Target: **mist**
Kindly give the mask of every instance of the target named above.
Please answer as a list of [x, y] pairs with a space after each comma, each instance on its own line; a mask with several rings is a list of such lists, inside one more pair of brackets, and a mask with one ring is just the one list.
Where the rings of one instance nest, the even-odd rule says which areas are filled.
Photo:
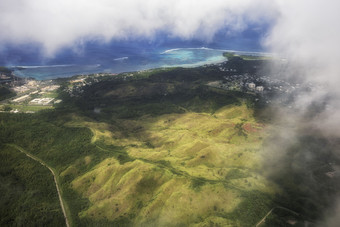
[[291, 76], [293, 74], [303, 79], [303, 81], [319, 85], [323, 88], [303, 96], [297, 100], [298, 104], [305, 109], [312, 103], [329, 94], [334, 98], [328, 98], [328, 109], [319, 117], [319, 121], [316, 125], [326, 132], [340, 137], [339, 122], [338, 118], [340, 106], [338, 100], [340, 93], [338, 86], [340, 79], [340, 65], [337, 63], [340, 58], [340, 47], [338, 43], [340, 36], [340, 28], [338, 24], [340, 17], [336, 9], [340, 8], [340, 2], [333, 0], [325, 2], [317, 1], [279, 1], [280, 15], [276, 24], [263, 44], [272, 51], [289, 60], [290, 67], [287, 70], [287, 74]]
[[340, 208], [339, 197], [336, 189], [338, 185], [338, 178], [328, 180], [326, 175], [315, 168], [322, 165], [338, 174], [339, 147], [340, 125], [340, 92], [338, 88], [340, 80], [340, 65], [338, 61], [340, 57], [340, 28], [338, 24], [340, 16], [337, 10], [340, 6], [340, 2], [334, 0], [326, 1], [276, 1], [280, 14], [275, 24], [263, 43], [265, 47], [287, 61], [283, 70], [272, 64], [272, 70], [287, 80], [298, 79], [302, 85], [311, 88], [301, 92], [290, 104], [293, 109], [281, 105], [276, 112], [276, 122], [280, 127], [280, 131], [273, 133], [272, 139], [265, 147], [268, 158], [267, 169], [275, 169], [268, 175], [281, 182], [291, 179], [296, 188], [295, 194], [301, 194], [297, 200], [291, 200], [290, 204], [300, 200], [295, 207], [300, 206], [310, 210], [310, 216], [314, 216], [317, 226], [338, 226], [340, 219], [338, 212]]

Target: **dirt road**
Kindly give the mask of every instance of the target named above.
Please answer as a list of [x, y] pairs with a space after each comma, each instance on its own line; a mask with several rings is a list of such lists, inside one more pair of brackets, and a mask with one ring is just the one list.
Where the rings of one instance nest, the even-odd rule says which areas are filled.
[[22, 148], [16, 145], [12, 144], [7, 144], [10, 146], [18, 150], [23, 153], [30, 158], [38, 162], [42, 165], [48, 168], [52, 174], [53, 175], [57, 191], [60, 203], [63, 213], [65, 220], [66, 226], [69, 227], [70, 227], [69, 220], [67, 213], [64, 206], [65, 202], [62, 197], [61, 195], [59, 181], [58, 183], [57, 177], [55, 173], [54, 169], [47, 165], [45, 162], [31, 154], [26, 151]]

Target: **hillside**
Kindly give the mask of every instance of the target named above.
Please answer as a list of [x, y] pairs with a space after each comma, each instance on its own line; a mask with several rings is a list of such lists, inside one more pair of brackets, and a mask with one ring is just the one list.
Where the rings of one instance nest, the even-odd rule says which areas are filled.
[[[272, 119], [272, 109], [260, 101], [261, 94], [239, 90], [229, 90], [208, 86], [209, 82], [223, 79], [226, 74], [215, 66], [190, 69], [173, 68], [113, 76], [89, 77], [91, 84], [80, 87], [66, 79], [59, 80], [61, 87], [58, 91], [58, 97], [64, 101], [53, 110], [44, 110], [34, 114], [20, 114], [0, 113], [0, 143], [2, 147], [15, 144], [38, 157], [57, 171], [62, 189], [62, 194], [70, 214], [71, 226], [254, 226], [274, 207], [281, 206], [296, 211], [300, 216], [294, 218], [301, 223], [305, 220], [316, 220], [318, 212], [330, 202], [322, 192], [310, 191], [311, 181], [303, 181], [305, 188], [295, 183], [304, 178], [302, 173], [290, 168], [292, 154], [298, 154], [299, 148], [308, 146], [314, 155], [310, 163], [310, 171], [333, 190], [339, 187], [330, 179], [322, 179], [323, 174], [330, 170], [320, 168], [331, 159], [336, 160], [330, 152], [326, 158], [323, 153], [318, 153], [320, 146], [331, 150], [338, 146], [323, 139], [316, 133], [298, 139], [281, 165], [283, 172], [276, 171], [271, 160], [274, 153], [269, 153], [265, 145], [276, 139], [274, 132], [280, 128]], [[281, 217], [276, 208], [269, 220], [284, 223], [289, 219]], [[253, 61], [246, 67], [239, 68], [247, 72], [254, 70], [253, 64], [262, 64], [262, 61]], [[49, 195], [48, 201], [54, 204], [58, 203], [56, 191]], [[39, 185], [37, 189], [43, 191], [52, 185]], [[36, 209], [37, 203], [30, 201], [32, 209]], [[14, 202], [20, 208], [21, 199]], [[45, 223], [37, 218], [37, 225]], [[234, 62], [230, 62], [226, 67], [233, 67]], [[297, 165], [304, 160], [296, 158]], [[39, 213], [40, 218], [46, 217], [44, 213]], [[19, 221], [15, 220], [11, 224], [18, 225]], [[45, 176], [46, 180], [52, 182], [50, 177]], [[22, 185], [26, 182], [18, 178]], [[303, 194], [309, 197], [302, 200]], [[2, 155], [7, 150], [1, 149]], [[10, 174], [3, 177], [10, 179]], [[59, 207], [58, 216], [62, 215]], [[0, 165], [7, 161], [2, 159]]]

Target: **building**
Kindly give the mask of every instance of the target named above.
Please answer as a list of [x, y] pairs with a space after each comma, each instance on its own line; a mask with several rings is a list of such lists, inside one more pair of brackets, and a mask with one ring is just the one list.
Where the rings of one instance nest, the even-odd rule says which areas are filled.
[[22, 96], [13, 100], [13, 102], [20, 102], [24, 101], [29, 98], [29, 95], [26, 95]]
[[263, 86], [257, 86], [256, 89], [256, 91], [261, 92], [263, 92], [264, 88]]
[[255, 89], [256, 84], [255, 86], [255, 84], [251, 82], [251, 83], [248, 84], [248, 87], [251, 89]]
[[51, 102], [55, 99], [53, 98], [35, 98], [37, 99], [32, 99], [34, 100], [30, 101], [30, 104], [35, 105], [47, 105], [51, 104]]

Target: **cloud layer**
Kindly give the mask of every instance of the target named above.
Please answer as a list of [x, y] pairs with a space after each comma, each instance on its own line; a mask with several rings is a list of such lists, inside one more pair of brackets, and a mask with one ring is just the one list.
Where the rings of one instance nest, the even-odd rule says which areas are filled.
[[322, 85], [323, 89], [320, 89], [306, 95], [302, 95], [297, 101], [300, 106], [308, 108], [308, 106], [314, 102], [323, 99], [327, 94], [332, 96], [328, 100], [329, 108], [324, 111], [320, 116], [317, 122], [317, 126], [326, 132], [340, 137], [340, 102], [338, 101], [340, 97], [340, 89], [338, 89], [340, 82], [340, 65], [338, 62], [340, 58], [340, 47], [339, 43], [340, 37], [340, 25], [339, 27], [340, 15], [337, 9], [340, 9], [340, 2], [335, 0], [322, 1], [312, 0], [302, 0], [298, 1], [288, 0], [277, 1], [277, 5], [280, 12], [280, 16], [265, 42], [266, 46], [273, 51], [287, 58], [290, 63], [290, 73], [297, 76], [304, 78], [305, 82], [309, 82]]
[[[275, 52], [288, 59], [288, 66], [281, 76], [292, 76], [301, 78], [305, 84], [309, 83], [314, 84], [316, 89], [300, 94], [295, 101], [296, 110], [293, 113], [277, 116], [282, 119], [289, 119], [297, 130], [295, 131], [289, 126], [284, 127], [280, 130], [284, 135], [279, 137], [281, 138], [279, 146], [271, 145], [276, 149], [272, 149], [271, 153], [275, 156], [281, 152], [289, 157], [285, 148], [295, 144], [302, 126], [305, 127], [305, 131], [318, 131], [329, 143], [339, 145], [334, 138], [340, 138], [340, 66], [339, 62], [340, 56], [340, 25], [339, 27], [340, 15], [338, 11], [340, 7], [340, 2], [336, 0], [318, 1], [320, 0], [278, 0], [277, 5], [280, 15], [264, 43], [267, 48]], [[325, 218], [323, 222], [318, 223], [318, 226], [327, 226], [331, 227], [339, 225], [340, 219], [339, 213], [340, 207], [339, 198], [336, 206]], [[320, 152], [327, 152], [327, 148], [320, 147], [317, 152], [310, 152], [310, 147], [307, 146], [302, 148], [293, 155], [297, 156], [304, 157], [300, 162], [299, 168], [306, 168], [310, 155], [314, 155]], [[335, 157], [340, 157], [340, 153], [336, 147], [331, 151]], [[314, 185], [316, 189], [320, 190], [322, 186], [317, 180]], [[276, 157], [279, 163], [284, 163], [281, 157]], [[308, 117], [312, 112], [316, 115], [311, 118]], [[306, 169], [305, 173], [314, 169]], [[319, 111], [314, 111], [317, 105]], [[332, 201], [336, 201], [336, 198], [331, 198]], [[307, 182], [312, 181], [304, 178]], [[287, 113], [281, 110], [280, 113]], [[324, 194], [328, 194], [325, 190]], [[335, 196], [331, 194], [327, 196]]]
[[[280, 17], [278, 17], [277, 22], [266, 41], [266, 45], [273, 51], [285, 56], [298, 64], [309, 66], [304, 69], [315, 76], [318, 74], [323, 75], [328, 72], [326, 77], [334, 75], [339, 75], [340, 71], [339, 64], [336, 63], [340, 57], [340, 45], [338, 44], [340, 36], [340, 28], [339, 23], [340, 15], [338, 11], [340, 6], [340, 2], [335, 0], [322, 1], [312, 0], [302, 0], [298, 1], [290, 0], [279, 0], [277, 5], [280, 12]], [[340, 79], [337, 76], [332, 79]], [[318, 77], [315, 79], [324, 80]], [[327, 72], [323, 71], [327, 68]]]
[[164, 33], [171, 37], [178, 37], [184, 39], [196, 38], [210, 41], [220, 29], [225, 28], [232, 33], [244, 30], [250, 23], [254, 24], [271, 21], [276, 14], [273, 1], [267, 0], [174, 0], [170, 1], [154, 0], [118, 0], [114, 1], [106, 0], [61, 0], [57, 1], [35, 0], [1, 0], [0, 5], [1, 10], [0, 19], [0, 29], [2, 33], [0, 37], [0, 43], [24, 43], [31, 42], [41, 44], [47, 55], [52, 55], [61, 47], [70, 47], [80, 42], [93, 39], [107, 41], [114, 39], [125, 39], [142, 38], [153, 39], [157, 33]]

